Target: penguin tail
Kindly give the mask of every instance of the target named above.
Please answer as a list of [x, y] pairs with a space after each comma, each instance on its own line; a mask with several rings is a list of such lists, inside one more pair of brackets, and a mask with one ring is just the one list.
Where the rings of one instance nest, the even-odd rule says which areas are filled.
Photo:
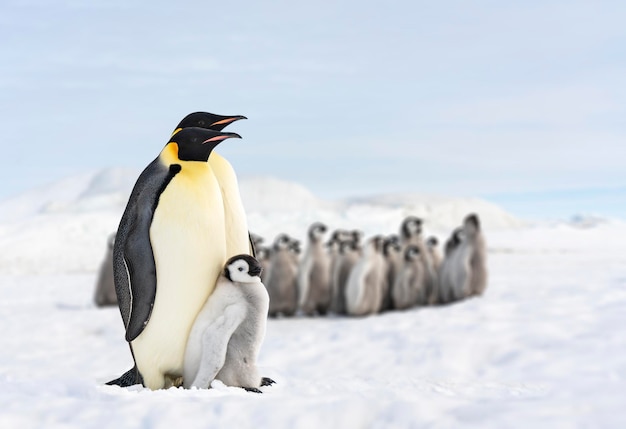
[[108, 385], [116, 385], [122, 387], [128, 387], [134, 385], [139, 384], [143, 385], [143, 379], [135, 364], [135, 366], [126, 372], [118, 378], [110, 381], [105, 384]]

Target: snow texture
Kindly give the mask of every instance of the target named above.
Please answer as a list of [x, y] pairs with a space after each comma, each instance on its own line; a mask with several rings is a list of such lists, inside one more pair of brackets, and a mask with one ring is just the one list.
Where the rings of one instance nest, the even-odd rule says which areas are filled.
[[[114, 230], [125, 201], [118, 199], [119, 187], [135, 182], [119, 169], [67, 181], [0, 203], [0, 330], [4, 344], [0, 351], [0, 428], [194, 428], [217, 427], [257, 428], [381, 428], [626, 427], [626, 332], [623, 328], [626, 321], [626, 225], [619, 222], [590, 222], [528, 227], [486, 202], [484, 206], [502, 224], [491, 227], [485, 222], [490, 278], [485, 296], [442, 307], [418, 308], [362, 318], [298, 318], [269, 320], [259, 359], [261, 373], [278, 381], [259, 395], [214, 382], [211, 390], [173, 388], [155, 392], [136, 386], [127, 389], [103, 385], [133, 365], [117, 308], [97, 309], [92, 302], [97, 269], [104, 255], [108, 234]], [[367, 233], [394, 231], [408, 207], [385, 202], [319, 204], [297, 185], [284, 187], [312, 205], [301, 211], [276, 211], [248, 209], [252, 228], [269, 237], [281, 230], [302, 237], [312, 219], [326, 221], [332, 228], [342, 226], [358, 227]], [[462, 219], [469, 202], [457, 200]], [[450, 233], [441, 226], [432, 230], [442, 235]]]

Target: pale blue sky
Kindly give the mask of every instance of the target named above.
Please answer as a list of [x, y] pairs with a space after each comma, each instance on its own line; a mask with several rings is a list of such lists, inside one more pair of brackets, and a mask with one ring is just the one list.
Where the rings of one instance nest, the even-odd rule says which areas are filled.
[[177, 122], [187, 113], [198, 110], [249, 116], [231, 128], [244, 136], [242, 141], [227, 141], [218, 150], [232, 161], [239, 175], [270, 175], [300, 182], [321, 196], [331, 197], [384, 192], [410, 192], [491, 197], [517, 213], [554, 215], [555, 208], [540, 202], [556, 192], [568, 200], [558, 214], [581, 212], [626, 216], [626, 203], [617, 204], [610, 195], [624, 202], [626, 172], [626, 2], [579, 1], [442, 1], [438, 2], [400, 1], [233, 2], [105, 1], [4, 1], [0, 6], [0, 125], [4, 131], [5, 164], [0, 199], [68, 175], [109, 166], [143, 167], [156, 156]]

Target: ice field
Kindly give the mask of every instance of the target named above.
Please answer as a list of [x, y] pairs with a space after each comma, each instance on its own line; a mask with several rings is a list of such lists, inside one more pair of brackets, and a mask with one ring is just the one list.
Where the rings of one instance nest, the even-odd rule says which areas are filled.
[[274, 428], [447, 427], [626, 428], [626, 248], [626, 224], [598, 219], [575, 223], [526, 224], [485, 201], [419, 196], [394, 196], [339, 202], [322, 202], [300, 186], [272, 179], [242, 180], [241, 187], [252, 231], [270, 238], [283, 231], [303, 239], [309, 222], [320, 220], [332, 227], [355, 227], [368, 234], [393, 232], [407, 213], [425, 217], [427, 230], [443, 239], [468, 211], [477, 211], [483, 220], [488, 247], [489, 284], [485, 296], [450, 305], [391, 312], [365, 318], [329, 317], [270, 320], [259, 363], [263, 374], [278, 381], [261, 395], [215, 383], [212, 390], [171, 389], [153, 392], [136, 386], [126, 389], [103, 385], [132, 366], [118, 308], [97, 309], [92, 303], [96, 274], [105, 251], [107, 235], [114, 231], [137, 171], [109, 170], [75, 177], [0, 203], [0, 336], [0, 428], [201, 428], [205, 427]]

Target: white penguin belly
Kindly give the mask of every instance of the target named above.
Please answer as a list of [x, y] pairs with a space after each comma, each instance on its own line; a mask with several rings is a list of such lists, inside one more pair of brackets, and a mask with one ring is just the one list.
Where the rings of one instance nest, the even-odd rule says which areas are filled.
[[161, 195], [150, 229], [150, 238], [156, 265], [157, 277], [156, 295], [150, 319], [142, 334], [132, 342], [136, 363], [147, 387], [157, 389], [164, 387], [164, 375], [181, 376], [187, 337], [197, 315], [214, 288], [226, 258], [224, 231], [224, 217], [221, 193], [211, 170], [195, 167], [189, 174], [183, 166], [182, 172], [175, 176]]
[[234, 170], [228, 161], [215, 152], [212, 152], [208, 162], [217, 179], [222, 197], [225, 216], [225, 229], [227, 258], [240, 254], [251, 254], [249, 241], [247, 219], [239, 191], [238, 181]]

